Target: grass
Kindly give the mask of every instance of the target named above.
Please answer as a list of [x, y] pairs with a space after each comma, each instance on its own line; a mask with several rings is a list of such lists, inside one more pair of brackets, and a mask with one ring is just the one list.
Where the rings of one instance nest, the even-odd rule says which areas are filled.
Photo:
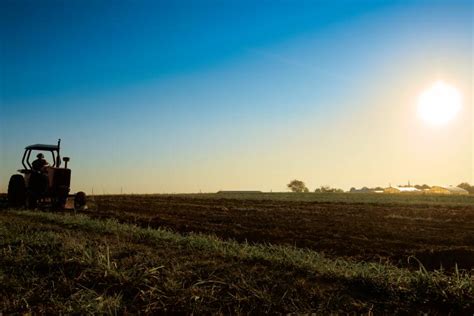
[[469, 272], [456, 270], [452, 275], [441, 271], [427, 272], [421, 265], [419, 271], [409, 271], [386, 264], [359, 262], [339, 259], [330, 259], [316, 252], [304, 249], [264, 244], [253, 244], [225, 241], [213, 236], [198, 234], [181, 235], [164, 229], [143, 228], [128, 224], [121, 224], [114, 220], [96, 220], [83, 215], [68, 215], [23, 211], [5, 211], [0, 216], [0, 281], [4, 285], [0, 290], [0, 311], [9, 312], [100, 313], [111, 314], [127, 312], [137, 313], [170, 312], [227, 313], [270, 312], [314, 312], [324, 314], [328, 312], [408, 312], [412, 311], [469, 313], [474, 309], [474, 279]]

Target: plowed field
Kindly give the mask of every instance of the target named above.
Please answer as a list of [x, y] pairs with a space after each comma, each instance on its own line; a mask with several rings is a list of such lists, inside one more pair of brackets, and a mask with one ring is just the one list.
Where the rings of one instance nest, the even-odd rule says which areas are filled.
[[95, 196], [87, 213], [94, 218], [115, 218], [122, 222], [133, 223], [143, 227], [164, 227], [180, 233], [196, 232], [215, 235], [221, 238], [254, 243], [264, 243], [288, 245], [306, 248], [322, 252], [331, 257], [341, 257], [367, 261], [388, 262], [402, 267], [419, 268], [419, 261], [429, 270], [443, 268], [451, 271], [457, 263], [458, 268], [469, 270], [474, 267], [474, 205], [466, 203], [425, 203], [421, 200], [418, 204], [385, 202], [369, 203], [366, 198], [364, 203], [330, 201], [308, 201], [248, 198], [222, 198], [218, 195], [191, 195], [124, 195], [122, 196]]

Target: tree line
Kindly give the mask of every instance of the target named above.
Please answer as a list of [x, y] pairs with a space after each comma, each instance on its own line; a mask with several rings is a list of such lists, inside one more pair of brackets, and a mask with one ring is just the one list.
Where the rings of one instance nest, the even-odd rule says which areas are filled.
[[[306, 185], [303, 181], [294, 179], [287, 184], [287, 186], [292, 192], [301, 193], [305, 193], [310, 192]], [[345, 191], [338, 188], [333, 188], [329, 186], [322, 186], [315, 189], [314, 192], [319, 193], [341, 193]], [[371, 192], [384, 190], [384, 188], [380, 187], [371, 188], [365, 187], [358, 189], [352, 187], [349, 192]], [[468, 182], [464, 182], [456, 186], [463, 189], [467, 191], [471, 194], [474, 194], [474, 186], [471, 186]], [[432, 187], [426, 184], [422, 185], [414, 185], [412, 186], [420, 190], [426, 190]], [[407, 187], [410, 185], [400, 185], [400, 187]]]

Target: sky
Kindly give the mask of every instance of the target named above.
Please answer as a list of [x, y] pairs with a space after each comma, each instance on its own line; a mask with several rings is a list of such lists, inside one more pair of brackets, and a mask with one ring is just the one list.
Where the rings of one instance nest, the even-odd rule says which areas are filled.
[[[20, 167], [24, 146], [37, 143], [54, 144], [62, 138], [62, 155], [71, 157], [72, 191], [84, 190], [88, 193], [159, 193], [214, 192], [218, 190], [242, 190], [285, 191], [289, 180], [300, 179], [312, 190], [323, 185], [343, 188], [421, 183], [451, 185], [474, 181], [472, 148], [474, 144], [472, 100], [473, 82], [473, 2], [468, 0], [332, 1], [142, 1], [0, 0], [0, 192], [5, 192], [11, 175]], [[441, 126], [434, 126], [420, 119], [416, 113], [417, 97], [440, 79], [457, 89], [462, 97], [462, 108], [454, 119]]]

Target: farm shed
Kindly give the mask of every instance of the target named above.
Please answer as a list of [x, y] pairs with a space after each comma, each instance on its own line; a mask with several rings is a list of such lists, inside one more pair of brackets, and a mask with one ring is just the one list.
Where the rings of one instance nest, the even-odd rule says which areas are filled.
[[400, 193], [400, 192], [397, 188], [393, 187], [388, 187], [390, 188], [385, 188], [384, 191], [384, 193]]
[[414, 187], [391, 187], [384, 189], [384, 193], [421, 193], [422, 191]]
[[470, 193], [466, 190], [458, 187], [450, 186], [434, 186], [430, 189], [426, 191], [430, 193], [441, 194], [449, 194], [462, 195], [466, 195]]

